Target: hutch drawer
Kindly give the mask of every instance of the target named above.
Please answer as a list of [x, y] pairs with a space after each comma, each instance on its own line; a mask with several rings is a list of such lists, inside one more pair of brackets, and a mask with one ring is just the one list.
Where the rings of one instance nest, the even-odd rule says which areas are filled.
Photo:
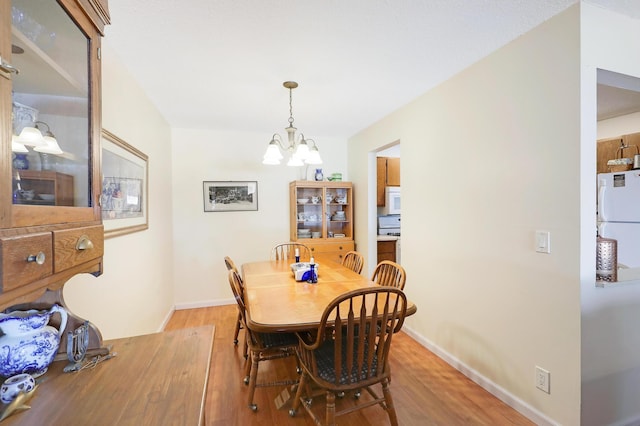
[[4, 292], [15, 289], [23, 285], [50, 275], [53, 273], [53, 254], [52, 235], [48, 232], [42, 233], [0, 238], [1, 267], [0, 271], [1, 279], [1, 291]]
[[322, 256], [326, 258], [329, 258], [337, 262], [341, 262], [346, 252], [354, 250], [355, 245], [353, 240], [345, 239], [346, 240], [335, 242], [330, 242], [312, 243], [305, 241], [303, 243], [308, 246], [314, 256]]
[[103, 256], [103, 247], [104, 233], [102, 225], [53, 231], [53, 242], [55, 257], [54, 272], [59, 272], [69, 268]]

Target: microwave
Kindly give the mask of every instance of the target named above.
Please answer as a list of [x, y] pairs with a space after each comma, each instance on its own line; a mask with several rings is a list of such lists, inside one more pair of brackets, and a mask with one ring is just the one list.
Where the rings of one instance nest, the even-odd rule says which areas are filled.
[[401, 202], [400, 198], [401, 194], [401, 188], [389, 186], [385, 188], [385, 205], [382, 212], [386, 215], [397, 214], [401, 214]]

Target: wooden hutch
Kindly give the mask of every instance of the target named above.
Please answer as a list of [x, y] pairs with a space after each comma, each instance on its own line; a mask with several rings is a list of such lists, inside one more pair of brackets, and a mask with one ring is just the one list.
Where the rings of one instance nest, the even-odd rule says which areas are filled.
[[[0, 5], [0, 144], [2, 151], [0, 164], [0, 310], [47, 307], [57, 303], [64, 306], [62, 291], [64, 284], [76, 274], [89, 273], [97, 276], [102, 273], [103, 244], [104, 236], [99, 203], [101, 187], [100, 152], [101, 117], [101, 78], [100, 55], [101, 37], [109, 20], [107, 0], [62, 0], [54, 1], [2, 0]], [[90, 333], [90, 347], [99, 348], [102, 344], [100, 332], [93, 327]], [[54, 154], [41, 147], [47, 147], [47, 137], [54, 137], [63, 153]], [[70, 313], [66, 330], [72, 330], [85, 321]], [[25, 130], [40, 130], [39, 139], [27, 139]], [[66, 339], [61, 339], [60, 353], [66, 353]]]
[[[101, 194], [101, 37], [110, 21], [107, 0], [0, 0], [0, 199], [0, 311], [48, 308], [56, 303], [66, 308], [62, 293], [65, 283], [76, 274], [101, 275], [103, 267], [104, 233], [99, 202]], [[63, 367], [67, 362], [67, 333], [86, 323], [67, 309], [68, 319], [56, 359], [31, 397], [29, 410], [21, 411], [5, 420], [7, 424], [36, 424], [44, 422], [59, 424], [124, 423], [139, 424], [179, 418], [186, 424], [204, 424], [204, 405], [213, 339], [213, 326], [127, 338], [104, 343], [98, 329], [90, 323], [87, 357], [107, 354], [114, 359], [96, 368], [95, 374], [84, 372], [64, 374]], [[149, 400], [146, 386], [152, 389], [169, 387], [172, 391]], [[42, 148], [53, 133], [59, 146], [58, 150]], [[127, 377], [142, 376], [145, 386], [130, 386]], [[40, 130], [39, 138], [29, 140], [23, 130]], [[2, 414], [12, 404], [0, 403]], [[172, 370], [175, 374], [170, 378], [161, 372]], [[171, 403], [174, 398], [184, 398], [180, 404]], [[114, 353], [104, 346], [114, 345]]]
[[290, 240], [300, 242], [308, 246], [313, 254], [326, 256], [340, 263], [347, 252], [355, 249], [353, 219], [353, 190], [351, 182], [305, 181], [292, 181], [290, 185]]

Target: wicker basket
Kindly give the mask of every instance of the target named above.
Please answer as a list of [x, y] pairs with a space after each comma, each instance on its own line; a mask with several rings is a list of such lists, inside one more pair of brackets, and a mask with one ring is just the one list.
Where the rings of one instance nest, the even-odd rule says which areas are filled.
[[613, 173], [617, 173], [631, 170], [632, 168], [632, 164], [619, 164], [617, 165], [608, 165], [609, 171], [609, 172]]
[[[635, 154], [640, 154], [639, 148], [635, 145], [622, 145], [616, 152], [616, 159], [610, 160], [607, 163], [610, 172], [614, 173], [619, 172], [627, 171], [632, 169], [633, 159], [628, 157], [623, 157], [624, 150], [632, 148], [635, 149]], [[630, 156], [633, 157], [633, 154]]]

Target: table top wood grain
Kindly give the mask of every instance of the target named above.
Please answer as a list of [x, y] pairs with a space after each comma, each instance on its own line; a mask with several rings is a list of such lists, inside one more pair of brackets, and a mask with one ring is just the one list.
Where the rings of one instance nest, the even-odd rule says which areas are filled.
[[[291, 260], [250, 262], [242, 265], [242, 272], [245, 289], [245, 300], [247, 308], [248, 326], [257, 331], [266, 332], [286, 332], [307, 330], [318, 326], [323, 312], [327, 305], [338, 296], [354, 289], [375, 286], [376, 284], [368, 278], [356, 273], [336, 262], [319, 257], [315, 259], [319, 266], [318, 283], [296, 282], [290, 268]], [[416, 306], [408, 301], [407, 316], [416, 313]]]
[[204, 424], [204, 405], [213, 344], [214, 326], [205, 326], [106, 341], [104, 345], [111, 345], [115, 357], [97, 364], [94, 368], [68, 373], [62, 371], [68, 361], [53, 362], [28, 404], [32, 408], [14, 414], [3, 421], [2, 425], [98, 425], [147, 425], [168, 424], [197, 425]]

